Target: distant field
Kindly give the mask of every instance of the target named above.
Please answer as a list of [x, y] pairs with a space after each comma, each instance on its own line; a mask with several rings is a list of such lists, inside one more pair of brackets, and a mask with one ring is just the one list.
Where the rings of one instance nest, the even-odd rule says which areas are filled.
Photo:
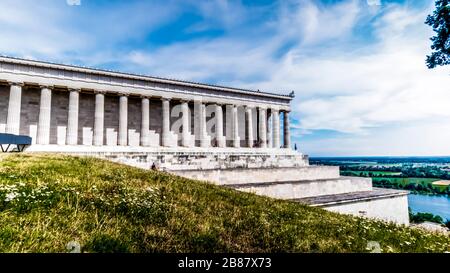
[[426, 187], [432, 186], [432, 188], [437, 189], [436, 193], [441, 193], [445, 191], [450, 185], [446, 185], [442, 184], [443, 185], [432, 184], [437, 181], [442, 181], [441, 179], [435, 178], [428, 178], [406, 177], [400, 177], [401, 172], [377, 171], [341, 171], [341, 175], [350, 176], [370, 176], [376, 186], [386, 187], [384, 186], [390, 187], [385, 184], [381, 184], [376, 182], [389, 181], [389, 184], [396, 185], [403, 185], [399, 188], [405, 188], [408, 184], [419, 185]]
[[431, 185], [433, 189], [438, 189], [438, 193], [446, 190], [448, 186], [444, 185], [434, 185], [433, 182], [438, 181], [439, 181], [439, 179], [433, 178], [403, 178], [383, 177], [372, 177], [373, 181], [376, 182], [383, 180], [387, 180], [391, 183], [393, 184], [397, 184], [405, 186], [409, 184], [417, 184], [415, 185], [421, 184], [422, 186], [426, 186]]
[[343, 174], [348, 175], [353, 175], [360, 176], [361, 174], [364, 175], [369, 175], [370, 172], [373, 175], [377, 175], [394, 176], [399, 176], [403, 173], [399, 172], [381, 171], [342, 171]]
[[450, 188], [450, 181], [448, 180], [438, 180], [440, 181], [436, 181], [432, 183], [433, 187], [438, 188], [443, 191], [444, 190], [448, 188], [449, 186]]
[[396, 183], [404, 185], [411, 184], [421, 184], [425, 186], [435, 181], [437, 181], [440, 179], [432, 178], [401, 178], [383, 177], [373, 177], [373, 180], [376, 181], [384, 180], [388, 180], [393, 183]]

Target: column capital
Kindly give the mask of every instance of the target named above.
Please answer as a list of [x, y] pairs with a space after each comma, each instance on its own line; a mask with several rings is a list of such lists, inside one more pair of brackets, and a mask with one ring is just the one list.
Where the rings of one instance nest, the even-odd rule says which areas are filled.
[[50, 90], [54, 88], [54, 86], [52, 85], [41, 85], [40, 83], [39, 88], [44, 89], [44, 88], [49, 89], [50, 89]]
[[93, 90], [94, 94], [100, 94], [104, 95], [108, 92], [105, 90], [94, 90], [94, 92]]
[[128, 93], [119, 93], [117, 94], [121, 97], [129, 97], [130, 94]]
[[234, 107], [232, 108], [236, 108], [240, 106], [241, 106], [241, 105], [233, 103], [227, 103], [224, 105], [228, 105]]
[[81, 88], [68, 88], [68, 91], [71, 92], [79, 92], [77, 93], [81, 92]]
[[255, 108], [255, 106], [251, 105], [246, 105], [245, 108], [246, 110], [250, 110]]
[[173, 98], [169, 97], [162, 97], [161, 100], [164, 101], [169, 101]]
[[142, 99], [149, 99], [152, 97], [149, 95], [140, 95], [139, 97]]
[[8, 81], [7, 83], [11, 86], [18, 86], [23, 87], [25, 84], [22, 82], [18, 82]]

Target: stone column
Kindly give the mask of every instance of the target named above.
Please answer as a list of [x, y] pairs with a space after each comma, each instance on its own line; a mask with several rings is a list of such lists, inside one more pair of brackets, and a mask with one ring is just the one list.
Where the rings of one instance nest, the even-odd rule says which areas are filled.
[[225, 139], [223, 135], [223, 110], [221, 105], [220, 104], [216, 104], [215, 107], [215, 118], [216, 124], [215, 122], [216, 130], [216, 138], [217, 146], [220, 147], [225, 147], [226, 145]]
[[280, 148], [280, 126], [279, 111], [277, 110], [272, 110], [273, 112], [272, 116], [273, 118], [273, 123], [272, 121], [273, 129], [273, 147], [276, 148]]
[[268, 148], [272, 148], [273, 146], [273, 135], [272, 130], [273, 126], [272, 121], [272, 111], [270, 111], [270, 113], [268, 108], [266, 112], [268, 114], [266, 115], [267, 121], [266, 120], [267, 127], [267, 146]]
[[121, 94], [119, 101], [119, 128], [118, 141], [118, 145], [123, 146], [127, 146], [128, 142], [127, 140], [128, 136], [128, 96], [125, 94]]
[[207, 137], [206, 118], [206, 105], [203, 103], [201, 103], [200, 106], [200, 146], [203, 147], [208, 147], [210, 146], [210, 142]]
[[97, 92], [95, 96], [95, 104], [94, 125], [93, 145], [97, 146], [101, 146], [103, 145], [104, 135], [104, 101], [105, 97], [104, 93], [100, 92]]
[[189, 112], [189, 108], [188, 103], [187, 101], [183, 101], [181, 102], [182, 118], [182, 146], [187, 147], [191, 146], [190, 145], [190, 136], [189, 119], [190, 119]]
[[37, 132], [37, 136], [36, 143], [39, 144], [48, 145], [50, 141], [50, 132], [51, 110], [51, 102], [52, 92], [49, 86], [40, 86], [41, 88], [40, 106], [39, 111], [39, 115]]
[[262, 148], [266, 148], [267, 146], [267, 131], [266, 126], [267, 122], [266, 113], [266, 109], [262, 107], [259, 107], [259, 132], [260, 140], [259, 138], [260, 147]]
[[162, 146], [170, 146], [170, 99], [168, 98], [162, 98], [162, 130], [161, 132]]
[[233, 121], [232, 127], [233, 143], [233, 147], [238, 148], [240, 147], [239, 131], [238, 130], [239, 126], [238, 125], [238, 107], [235, 105], [234, 104], [232, 109]]
[[142, 146], [149, 146], [149, 139], [150, 119], [150, 113], [149, 115], [150, 107], [150, 102], [148, 97], [142, 97], [141, 100], [141, 124], [140, 141]]
[[247, 128], [247, 146], [252, 149], [254, 140], [253, 135], [253, 122], [252, 107], [248, 106], [247, 105], [245, 109], [247, 124], [246, 122]]
[[20, 130], [20, 126], [21, 104], [21, 98], [23, 83], [10, 82], [10, 92], [8, 108], [7, 120], [6, 129], [6, 133], [13, 134], [19, 134]]
[[68, 118], [66, 140], [66, 144], [69, 145], [77, 145], [78, 141], [78, 127], [79, 105], [79, 94], [81, 90], [79, 89], [69, 89], [69, 103]]
[[285, 148], [289, 148], [291, 147], [290, 132], [290, 124], [289, 115], [289, 111], [284, 111], [284, 146]]

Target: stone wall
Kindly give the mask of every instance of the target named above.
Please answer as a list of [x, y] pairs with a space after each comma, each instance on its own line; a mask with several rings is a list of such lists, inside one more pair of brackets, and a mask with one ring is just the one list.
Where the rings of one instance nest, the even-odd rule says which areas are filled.
[[79, 108], [78, 131], [78, 145], [92, 145], [93, 143], [94, 120], [95, 110], [95, 94], [80, 93], [79, 98]]
[[117, 141], [119, 122], [119, 96], [107, 96], [106, 94], [104, 101], [104, 145], [112, 146], [117, 145]]
[[[52, 91], [51, 107], [51, 111], [50, 134], [50, 144], [60, 144], [65, 143], [68, 118], [69, 93], [64, 91]], [[22, 98], [28, 95], [26, 89], [22, 94]], [[29, 109], [22, 108], [21, 111], [24, 112], [29, 111]], [[40, 112], [36, 112], [37, 117]]]
[[[25, 135], [32, 136], [34, 144], [37, 131], [38, 117], [40, 101], [40, 89], [34, 88], [28, 88], [21, 92], [27, 92], [27, 96], [23, 96], [21, 102], [21, 107], [29, 111], [22, 111], [20, 117], [21, 121], [20, 126], [20, 134]], [[6, 107], [6, 115], [7, 113], [7, 105]]]
[[[194, 179], [208, 181], [213, 183], [222, 185], [237, 184], [259, 183], [270, 182], [309, 180], [332, 179], [339, 179], [339, 167], [331, 166], [319, 166], [295, 167], [283, 167], [282, 158], [277, 159], [278, 168], [250, 168], [221, 169], [205, 170], [186, 170], [174, 171], [175, 174]], [[298, 161], [301, 165], [301, 160], [293, 158], [288, 160]], [[265, 167], [263, 163], [261, 167]], [[270, 160], [270, 158], [265, 160]]]
[[362, 191], [368, 191], [372, 190], [372, 182], [370, 178], [348, 177], [339, 177], [341, 178], [331, 179], [303, 180], [288, 182], [269, 182], [258, 184], [254, 183], [250, 183], [242, 185], [234, 185], [233, 188], [243, 191], [250, 192], [260, 195], [269, 196], [274, 198], [287, 199], [294, 199], [324, 195], [348, 193]]
[[10, 88], [6, 86], [0, 86], [0, 133], [4, 133], [5, 132], [7, 117], [7, 111], [8, 107], [9, 97]]
[[408, 204], [407, 195], [383, 198], [367, 201], [355, 202], [330, 206], [324, 208], [330, 211], [347, 214], [385, 220], [394, 222], [398, 224], [403, 224], [408, 225], [409, 221]]

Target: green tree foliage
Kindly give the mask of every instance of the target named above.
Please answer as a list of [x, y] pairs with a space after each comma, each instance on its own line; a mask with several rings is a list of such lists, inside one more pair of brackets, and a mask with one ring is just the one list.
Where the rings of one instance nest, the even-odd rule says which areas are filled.
[[441, 216], [435, 215], [431, 213], [423, 213], [419, 212], [415, 214], [410, 211], [409, 213], [410, 221], [414, 223], [421, 223], [426, 221], [428, 222], [432, 222], [442, 224], [443, 222], [443, 220]]
[[428, 68], [434, 68], [439, 65], [440, 66], [446, 65], [450, 64], [450, 9], [449, 0], [435, 0], [435, 6], [436, 8], [433, 14], [427, 16], [425, 23], [433, 28], [436, 33], [436, 35], [430, 38], [432, 42], [431, 49], [433, 50], [431, 55], [427, 55], [426, 62]]
[[445, 223], [445, 226], [450, 229], [450, 219], [447, 219]]

